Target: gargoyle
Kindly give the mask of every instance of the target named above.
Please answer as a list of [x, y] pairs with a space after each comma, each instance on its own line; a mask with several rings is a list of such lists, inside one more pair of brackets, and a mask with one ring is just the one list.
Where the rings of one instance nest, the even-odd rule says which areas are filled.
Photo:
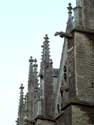
[[59, 35], [62, 39], [64, 37], [67, 38], [72, 38], [72, 35], [70, 33], [66, 33], [61, 31], [62, 32], [57, 32], [56, 31], [55, 36]]

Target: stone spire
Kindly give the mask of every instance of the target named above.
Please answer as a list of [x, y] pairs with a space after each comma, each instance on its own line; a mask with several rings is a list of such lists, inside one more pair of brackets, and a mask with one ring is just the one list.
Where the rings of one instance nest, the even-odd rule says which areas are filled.
[[23, 121], [24, 109], [24, 99], [23, 95], [24, 97], [23, 93], [25, 93], [23, 91], [24, 87], [22, 83], [19, 89], [20, 89], [20, 98], [19, 105], [18, 118], [18, 124], [23, 125]]
[[73, 20], [72, 11], [73, 9], [71, 3], [69, 3], [67, 8], [68, 10], [68, 16], [67, 27], [66, 32], [69, 33], [70, 33], [71, 29], [72, 31], [73, 25]]
[[70, 2], [68, 8], [67, 6], [69, 17], [72, 16], [72, 9], [73, 9], [71, 5], [71, 4]]
[[44, 41], [42, 46], [41, 47], [43, 48], [42, 55], [42, 62], [45, 63], [43, 62], [48, 62], [49, 64], [50, 60], [50, 56], [49, 45], [49, 39], [47, 33], [44, 38]]
[[34, 98], [34, 78], [33, 65], [33, 60], [32, 55], [29, 60], [29, 64], [30, 62], [29, 67], [29, 71], [28, 84], [28, 105], [27, 103], [28, 109], [28, 119], [29, 121], [33, 119], [33, 108], [34, 104], [33, 106]]
[[37, 63], [37, 59], [34, 59], [33, 62], [34, 62], [33, 66], [34, 80], [34, 91], [33, 96], [34, 94], [34, 99], [33, 106], [34, 104], [33, 111], [33, 116], [35, 119], [38, 115], [38, 105], [39, 97], [39, 93], [38, 80], [38, 73], [37, 69], [38, 67]]
[[[37, 94], [38, 88], [38, 73], [37, 69], [38, 65], [37, 64], [37, 60], [35, 60], [37, 59], [33, 60], [34, 64], [33, 66], [34, 72], [34, 86], [35, 96]], [[36, 99], [36, 96], [35, 97]]]
[[31, 82], [33, 77], [33, 60], [32, 55], [29, 60], [30, 65], [29, 66], [29, 73], [28, 82]]
[[20, 89], [20, 102], [19, 107], [19, 111], [22, 111], [23, 105], [24, 104], [23, 101], [23, 90], [24, 88], [22, 83], [19, 89]]
[[38, 77], [37, 72], [38, 74], [37, 69], [38, 65], [37, 64], [37, 60], [32, 58], [33, 57], [30, 57], [29, 62], [30, 63], [29, 67], [29, 71], [28, 86], [28, 108], [29, 106], [28, 111], [28, 119], [29, 121], [34, 119], [35, 116], [37, 111], [37, 108], [34, 107], [37, 107], [36, 104], [37, 103], [36, 100], [38, 96]]
[[27, 125], [28, 117], [28, 105], [29, 107], [28, 102], [28, 93], [26, 93], [24, 100], [24, 125]]
[[44, 41], [42, 47], [43, 48], [42, 53], [42, 58], [40, 72], [40, 80], [41, 96], [41, 102], [42, 100], [41, 107], [42, 107], [41, 110], [41, 114], [46, 117], [51, 117], [53, 113], [52, 103], [53, 99], [53, 84], [52, 71], [53, 73], [52, 60], [50, 58], [49, 41], [49, 39], [47, 33], [44, 38]]
[[57, 36], [58, 34], [62, 39], [64, 37], [68, 39], [72, 38], [71, 32], [73, 28], [73, 19], [72, 12], [73, 8], [71, 4], [72, 3], [69, 3], [67, 8], [68, 10], [68, 19], [67, 23], [66, 32], [60, 31], [62, 32], [57, 32], [53, 35]]
[[49, 43], [49, 39], [47, 33], [44, 38], [44, 41], [42, 47], [41, 45], [42, 49], [42, 58], [41, 62], [40, 75], [41, 80], [43, 76], [44, 73], [45, 75], [44, 71], [45, 73], [46, 69], [48, 69], [50, 65], [50, 68], [53, 68], [51, 67], [52, 65], [52, 59], [50, 59], [50, 54]]
[[37, 59], [34, 59], [33, 62], [34, 62], [33, 67], [34, 72], [33, 70], [34, 74], [34, 76], [37, 80], [37, 72], [38, 74], [37, 69], [38, 65], [37, 64]]

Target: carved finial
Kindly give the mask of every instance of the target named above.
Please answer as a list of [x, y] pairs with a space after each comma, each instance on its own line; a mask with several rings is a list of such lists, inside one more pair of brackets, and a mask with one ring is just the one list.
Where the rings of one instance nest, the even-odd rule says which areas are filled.
[[20, 90], [23, 90], [24, 88], [23, 84], [21, 82]]
[[19, 89], [20, 89], [20, 98], [22, 102], [23, 100], [23, 91], [24, 87], [22, 83]]
[[36, 58], [32, 61], [36, 64], [32, 65], [36, 68], [38, 67], [37, 63], [37, 59]]
[[48, 42], [48, 38], [49, 40], [47, 33], [44, 38], [46, 42], [47, 40]]
[[37, 59], [36, 58], [32, 61], [36, 64], [37, 63]]
[[33, 78], [33, 64], [34, 60], [31, 55], [29, 61], [30, 62], [29, 67], [29, 74], [28, 81], [31, 81]]
[[49, 61], [50, 57], [50, 53], [49, 48], [50, 50], [49, 45], [49, 39], [47, 33], [44, 38], [44, 41], [42, 46], [41, 46], [43, 50], [42, 53], [42, 61], [50, 62]]
[[33, 59], [31, 55], [29, 61], [31, 64], [33, 61]]
[[72, 14], [72, 10], [73, 10], [71, 3], [67, 4], [70, 6], [67, 7], [69, 16], [73, 15]]

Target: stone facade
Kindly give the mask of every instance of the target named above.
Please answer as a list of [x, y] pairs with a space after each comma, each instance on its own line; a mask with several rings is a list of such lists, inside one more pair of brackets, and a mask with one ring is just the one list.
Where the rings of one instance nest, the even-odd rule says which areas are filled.
[[94, 123], [94, 117], [93, 119], [94, 113], [94, 107], [91, 107], [83, 105], [72, 105], [72, 125], [93, 125]]
[[[20, 88], [21, 89], [20, 98], [19, 109], [18, 114], [17, 125], [94, 125], [94, 0], [76, 0], [76, 7], [74, 8], [72, 7], [70, 3], [69, 2], [68, 11], [68, 19], [67, 23], [66, 30], [65, 32], [56, 32], [55, 35], [59, 35], [62, 38], [64, 38], [63, 50], [62, 51], [60, 65], [59, 69], [53, 68], [53, 63], [51, 58], [50, 55], [49, 39], [47, 35], [45, 35], [44, 40], [42, 47], [43, 48], [42, 53], [42, 57], [39, 74], [37, 74], [37, 63], [36, 59], [34, 59], [30, 58], [29, 62], [30, 62], [29, 74], [28, 85], [28, 91], [26, 95], [26, 98], [24, 100], [23, 93], [23, 88], [22, 84]], [[73, 17], [72, 11], [74, 11], [74, 15]], [[38, 81], [39, 77], [41, 79]]]

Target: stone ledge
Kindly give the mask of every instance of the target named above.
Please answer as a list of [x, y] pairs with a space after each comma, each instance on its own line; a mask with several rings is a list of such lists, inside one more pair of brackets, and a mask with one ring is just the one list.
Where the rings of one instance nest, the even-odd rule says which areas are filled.
[[73, 28], [71, 32], [74, 32], [75, 31], [83, 33], [94, 34], [94, 30], [92, 29], [90, 29], [82, 27], [76, 27], [74, 28]]
[[53, 122], [54, 122], [56, 121], [52, 118], [47, 117], [40, 115], [38, 116], [34, 119], [35, 121], [39, 119], [41, 120], [45, 120]]
[[72, 105], [77, 105], [82, 106], [80, 105], [90, 107], [94, 107], [94, 103], [90, 103], [85, 101], [80, 100], [79, 97], [77, 98], [71, 98], [69, 103], [61, 109], [63, 111], [67, 108]]
[[55, 121], [61, 117], [64, 113], [63, 110], [58, 116], [56, 116], [55, 120], [54, 118]]

